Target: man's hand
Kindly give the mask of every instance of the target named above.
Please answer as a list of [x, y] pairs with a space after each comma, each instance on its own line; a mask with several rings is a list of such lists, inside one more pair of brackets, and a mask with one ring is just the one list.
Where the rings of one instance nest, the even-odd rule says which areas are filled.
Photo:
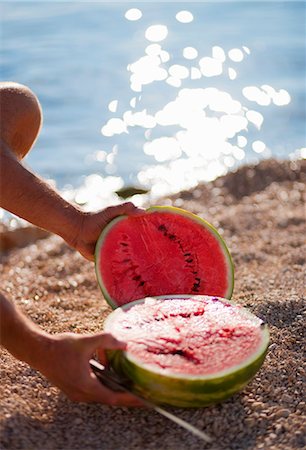
[[56, 191], [21, 164], [7, 145], [0, 139], [0, 165], [1, 169], [0, 186], [0, 206], [37, 226], [47, 230], [60, 236], [71, 246], [77, 250], [89, 260], [94, 260], [94, 251], [96, 242], [104, 227], [115, 217], [121, 215], [129, 215], [144, 214], [143, 210], [138, 208], [129, 202], [116, 206], [109, 207], [97, 213], [84, 213], [72, 204], [64, 200]]
[[90, 369], [89, 361], [97, 351], [103, 364], [106, 360], [105, 349], [125, 350], [126, 344], [117, 340], [109, 334], [101, 333], [93, 335], [81, 335], [69, 333], [50, 335], [42, 330], [19, 311], [12, 302], [11, 302], [0, 293], [0, 336], [1, 344], [15, 357], [29, 364], [34, 368], [38, 370], [52, 383], [60, 389], [73, 401], [88, 402], [96, 402], [109, 405], [134, 406], [141, 406], [140, 402], [130, 394], [115, 392], [102, 385]]
[[52, 336], [49, 342], [49, 352], [36, 364], [39, 371], [73, 401], [82, 402], [97, 402], [113, 406], [141, 406], [141, 403], [134, 397], [126, 393], [121, 393], [115, 392], [102, 385], [90, 368], [89, 364], [89, 360], [98, 349], [99, 351], [99, 356], [104, 355], [105, 349], [125, 350], [126, 344], [117, 340], [110, 334], [103, 333], [92, 335], [80, 335], [68, 333]]
[[80, 226], [76, 228], [78, 233], [70, 239], [66, 239], [66, 241], [70, 246], [74, 248], [86, 258], [92, 261], [94, 260], [94, 253], [96, 242], [105, 226], [114, 218], [121, 215], [139, 215], [144, 214], [144, 210], [137, 208], [131, 201], [123, 204], [109, 207], [97, 213], [80, 213]]

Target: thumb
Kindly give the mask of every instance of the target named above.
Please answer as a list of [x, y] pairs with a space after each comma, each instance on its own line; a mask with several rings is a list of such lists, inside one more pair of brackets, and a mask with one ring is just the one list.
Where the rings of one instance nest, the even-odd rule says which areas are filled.
[[125, 342], [118, 340], [112, 335], [108, 333], [99, 333], [92, 336], [86, 338], [86, 339], [88, 346], [88, 350], [94, 351], [95, 350], [99, 347], [105, 349], [122, 350], [126, 349], [127, 344]]

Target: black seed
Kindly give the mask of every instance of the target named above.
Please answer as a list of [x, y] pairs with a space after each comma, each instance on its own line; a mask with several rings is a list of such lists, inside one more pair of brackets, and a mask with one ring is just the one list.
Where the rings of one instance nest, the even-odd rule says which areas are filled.
[[132, 259], [128, 258], [121, 261], [124, 263], [127, 263], [131, 261], [131, 260]]
[[193, 262], [193, 258], [190, 258], [186, 260], [186, 262], [191, 263]]
[[136, 281], [138, 281], [142, 278], [141, 277], [140, 275], [137, 275], [132, 278], [132, 279]]
[[138, 286], [140, 287], [144, 285], [145, 283], [145, 281], [141, 281]]
[[190, 256], [192, 254], [190, 253], [184, 253], [184, 256]]
[[121, 245], [124, 246], [128, 246], [128, 244], [124, 242], [120, 242]]
[[184, 353], [186, 353], [182, 350], [176, 350], [171, 354], [175, 355], [184, 356]]
[[167, 231], [167, 227], [166, 229], [165, 225], [160, 225], [158, 228], [159, 231]]
[[169, 234], [168, 236], [170, 240], [176, 240], [176, 236], [172, 234]]

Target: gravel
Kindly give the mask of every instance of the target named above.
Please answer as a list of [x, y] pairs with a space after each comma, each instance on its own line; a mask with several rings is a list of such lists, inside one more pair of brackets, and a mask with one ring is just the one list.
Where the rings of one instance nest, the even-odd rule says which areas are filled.
[[[155, 413], [145, 409], [112, 408], [105, 406], [72, 403], [37, 372], [2, 350], [0, 398], [1, 410], [1, 450], [46, 450], [146, 450], [251, 449], [285, 450], [305, 448], [305, 387], [306, 369], [304, 352], [306, 311], [304, 294], [306, 250], [305, 239], [305, 197], [306, 161], [283, 162], [268, 160], [256, 166], [247, 166], [213, 182], [162, 200], [159, 204], [171, 204], [188, 209], [204, 217], [218, 228], [229, 246], [235, 265], [235, 288], [233, 298], [270, 324], [271, 344], [263, 367], [246, 388], [222, 404], [200, 409], [168, 409], [213, 436], [214, 444], [204, 444], [196, 438]], [[1, 257], [2, 289], [32, 320], [51, 333], [70, 331], [78, 333], [100, 331], [110, 310], [97, 286], [93, 265], [71, 250], [55, 235], [20, 249], [14, 249]]]

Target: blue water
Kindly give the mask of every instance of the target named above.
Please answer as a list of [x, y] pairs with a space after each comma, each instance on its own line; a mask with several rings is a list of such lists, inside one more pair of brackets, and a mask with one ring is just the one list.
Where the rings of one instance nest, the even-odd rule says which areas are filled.
[[[230, 62], [229, 66], [237, 70], [237, 78], [231, 81], [226, 74], [208, 78], [203, 76], [197, 80], [184, 79], [183, 88], [202, 88], [213, 87], [226, 92], [249, 108], [260, 112], [265, 120], [260, 130], [250, 126], [245, 134], [248, 139], [244, 157], [224, 165], [225, 170], [247, 161], [254, 161], [271, 156], [286, 157], [305, 146], [305, 2], [209, 2], [157, 3], [25, 2], [1, 2], [1, 80], [12, 80], [28, 85], [39, 97], [44, 113], [44, 124], [39, 140], [26, 162], [41, 176], [54, 179], [60, 190], [69, 185], [76, 189], [85, 182], [86, 176], [95, 173], [103, 178], [118, 177], [128, 184], [140, 184], [139, 173], [151, 167], [166, 167], [170, 161], [158, 162], [153, 157], [144, 153], [142, 146], [151, 139], [164, 136], [172, 137], [179, 127], [155, 127], [151, 136], [145, 135], [146, 129], [140, 126], [129, 128], [129, 132], [107, 137], [101, 134], [100, 129], [112, 117], [122, 118], [125, 111], [131, 109], [129, 102], [134, 97], [138, 98], [135, 110], [154, 114], [168, 102], [175, 98], [180, 88], [174, 87], [160, 80], [143, 87], [142, 92], [133, 92], [130, 87], [130, 74], [126, 67], [141, 58], [150, 42], [145, 39], [145, 30], [152, 24], [166, 24], [169, 33], [166, 39], [159, 43], [170, 55], [171, 61], [164, 64], [165, 69], [172, 64], [196, 65], [201, 56], [211, 56], [212, 46], [219, 46], [227, 53], [230, 49], [246, 47], [251, 50], [241, 63]], [[253, 103], [242, 96], [244, 86], [259, 86], [267, 84], [277, 90], [284, 89], [290, 94], [290, 102], [283, 106], [274, 105], [262, 106]], [[195, 20], [188, 24], [179, 23], [175, 17], [179, 10], [191, 11]], [[188, 46], [196, 47], [199, 58], [190, 62], [182, 57], [182, 49]], [[133, 6], [142, 10], [142, 18], [137, 21], [128, 21], [124, 13]], [[253, 152], [251, 144], [255, 139], [265, 142], [266, 150], [261, 153]], [[107, 107], [112, 100], [118, 100], [118, 110], [113, 114]], [[219, 154], [215, 159], [222, 164]], [[112, 156], [106, 160], [107, 154]]]

